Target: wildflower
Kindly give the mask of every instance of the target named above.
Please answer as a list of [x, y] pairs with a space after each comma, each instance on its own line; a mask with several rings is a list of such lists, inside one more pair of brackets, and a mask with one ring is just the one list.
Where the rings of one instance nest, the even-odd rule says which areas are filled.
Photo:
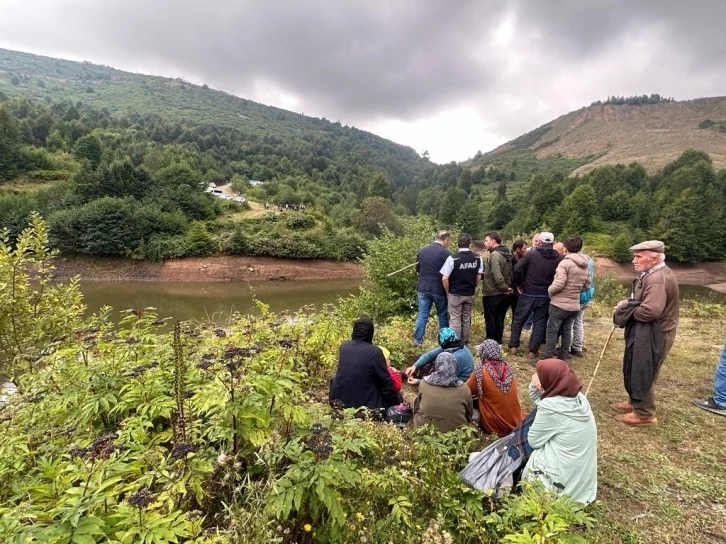
[[310, 532], [312, 530], [312, 526], [308, 523], [304, 524], [303, 528], [305, 532]]
[[222, 453], [218, 456], [217, 461], [218, 465], [222, 466], [226, 464], [231, 458], [227, 455], [223, 453]]
[[361, 512], [357, 512], [356, 515], [356, 519], [360, 522], [364, 521], [365, 517], [364, 516]]

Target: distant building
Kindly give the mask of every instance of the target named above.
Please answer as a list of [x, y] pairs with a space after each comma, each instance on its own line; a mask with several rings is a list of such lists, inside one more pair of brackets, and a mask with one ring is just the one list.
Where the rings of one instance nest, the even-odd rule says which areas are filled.
[[259, 180], [250, 179], [249, 181], [250, 185], [254, 186], [258, 186], [262, 184], [263, 182]]

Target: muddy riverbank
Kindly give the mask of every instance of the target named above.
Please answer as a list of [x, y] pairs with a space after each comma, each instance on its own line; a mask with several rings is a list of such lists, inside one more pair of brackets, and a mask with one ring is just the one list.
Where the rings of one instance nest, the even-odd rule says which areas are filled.
[[313, 260], [297, 260], [260, 257], [228, 256], [211, 256], [170, 260], [160, 263], [117, 258], [59, 257], [56, 262], [56, 279], [66, 279], [78, 275], [84, 281], [145, 281], [178, 282], [259, 281], [363, 279], [363, 270], [357, 262], [348, 262]]

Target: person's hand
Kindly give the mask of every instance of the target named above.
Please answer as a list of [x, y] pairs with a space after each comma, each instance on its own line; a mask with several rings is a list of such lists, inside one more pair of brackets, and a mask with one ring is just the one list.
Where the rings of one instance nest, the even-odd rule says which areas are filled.
[[414, 366], [410, 366], [405, 370], [405, 374], [410, 378], [412, 377], [416, 369], [416, 367]]
[[408, 384], [413, 385], [418, 385], [419, 381], [418, 379], [412, 377], [408, 377], [407, 382]]
[[535, 372], [532, 377], [531, 381], [531, 385], [535, 388], [540, 391], [542, 391], [542, 386], [540, 382], [540, 380], [537, 373]]
[[617, 303], [615, 307], [616, 309], [623, 305], [627, 304], [628, 303], [628, 299], [622, 299]]
[[510, 286], [508, 289], [507, 287], [506, 294], [509, 295], [513, 293], [513, 290]]

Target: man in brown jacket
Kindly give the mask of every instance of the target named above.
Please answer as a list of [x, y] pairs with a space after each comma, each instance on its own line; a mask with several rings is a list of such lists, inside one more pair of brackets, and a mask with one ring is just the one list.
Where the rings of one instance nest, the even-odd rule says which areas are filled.
[[550, 305], [546, 333], [545, 360], [554, 357], [558, 336], [562, 334], [559, 358], [565, 360], [570, 358], [570, 348], [573, 323], [580, 309], [580, 293], [589, 287], [590, 281], [588, 270], [589, 259], [578, 252], [582, 249], [582, 239], [578, 237], [570, 237], [564, 241], [562, 251], [564, 257], [560, 262], [557, 267], [553, 282], [549, 287]]
[[[671, 269], [665, 265], [664, 245], [662, 241], [653, 240], [640, 243], [630, 248], [633, 253], [633, 263], [635, 271], [641, 274], [634, 282], [631, 299], [640, 302], [632, 317], [635, 321], [646, 322], [658, 322], [662, 333], [663, 352], [654, 370], [652, 384], [648, 393], [644, 399], [629, 399], [628, 401], [611, 404], [612, 408], [622, 413], [615, 418], [628, 425], [657, 425], [654, 388], [662, 364], [673, 345], [679, 318], [679, 290], [677, 281]], [[632, 361], [631, 372], [635, 373], [641, 371], [637, 367], [638, 359]], [[625, 300], [619, 302], [618, 307], [629, 302]]]

